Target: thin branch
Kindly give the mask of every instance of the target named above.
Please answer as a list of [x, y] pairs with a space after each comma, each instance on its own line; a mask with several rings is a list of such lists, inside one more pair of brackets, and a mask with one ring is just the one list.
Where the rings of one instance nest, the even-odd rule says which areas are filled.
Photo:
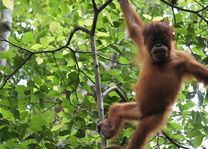
[[[67, 42], [66, 45], [65, 45], [53, 50], [41, 51], [31, 51], [27, 49], [17, 45], [7, 40], [0, 35], [4, 40], [6, 42], [7, 42], [13, 46], [18, 48], [24, 51], [35, 54], [48, 53], [55, 53], [60, 51], [65, 48], [67, 48], [67, 47], [70, 43], [74, 34], [78, 31], [80, 30], [88, 34], [92, 34], [90, 33], [92, 32], [87, 29], [83, 27], [77, 26], [71, 31], [71, 34], [70, 34]], [[92, 53], [90, 52], [81, 52], [84, 53]]]
[[177, 147], [180, 148], [187, 149], [191, 149], [191, 148], [183, 146], [184, 145], [181, 145], [177, 142], [171, 138], [163, 131], [162, 130], [162, 134], [173, 144]]
[[36, 54], [37, 54], [46, 53], [44, 54], [49, 53], [55, 53], [60, 51], [65, 48], [67, 47], [65, 46], [64, 46], [57, 48], [58, 49], [44, 51], [35, 51], [31, 53]]
[[119, 87], [116, 86], [112, 87], [106, 90], [103, 94], [103, 98], [104, 98], [110, 93], [118, 89], [118, 88]]
[[9, 41], [1, 35], [0, 36], [3, 40], [0, 41], [4, 41], [12, 45], [13, 46], [18, 48], [22, 50], [27, 52], [32, 53], [32, 52], [27, 49], [17, 45]]
[[116, 86], [122, 91], [125, 96], [125, 99], [128, 99], [125, 101], [129, 101], [129, 100], [125, 91], [118, 85]]
[[172, 6], [172, 11], [174, 20], [174, 24], [177, 24], [175, 12], [173, 7]]
[[99, 57], [106, 60], [116, 63], [122, 65], [130, 65], [132, 63], [124, 64], [117, 61], [112, 60], [103, 56], [99, 54], [98, 55]]
[[88, 78], [94, 85], [95, 83], [86, 73], [81, 70], [80, 71], [83, 75], [84, 73], [84, 76]]
[[44, 111], [41, 113], [44, 113], [48, 111], [57, 105], [57, 103], [55, 103], [52, 105]]
[[72, 30], [67, 42], [65, 46], [68, 46], [69, 45], [74, 34], [75, 33], [80, 30], [88, 34], [91, 34], [91, 32], [87, 29], [83, 27], [78, 26], [76, 27]]
[[13, 46], [18, 48], [19, 49], [24, 51], [30, 53], [28, 57], [24, 60], [22, 64], [19, 66], [9, 75], [7, 77], [3, 82], [0, 88], [1, 89], [2, 89], [11, 77], [21, 68], [22, 68], [22, 67], [32, 56], [36, 54], [47, 53], [55, 53], [60, 51], [65, 48], [67, 48], [70, 43], [73, 36], [76, 32], [80, 30], [88, 34], [92, 34], [91, 33], [88, 29], [78, 26], [74, 28], [69, 36], [68, 40], [66, 44], [67, 45], [65, 45], [54, 50], [42, 51], [31, 51], [27, 49], [13, 43], [7, 40], [0, 35], [0, 37], [2, 37], [5, 42], [7, 42]]
[[[3, 41], [7, 42], [13, 46], [19, 49], [29, 53], [34, 54], [49, 53], [55, 53], [63, 49], [64, 48], [66, 48], [66, 46], [63, 46], [58, 48], [54, 50], [42, 51], [31, 51], [25, 48], [13, 43], [8, 40], [6, 40], [5, 37]], [[3, 38], [1, 35], [0, 36]]]
[[122, 93], [117, 86], [113, 86], [115, 87], [112, 87], [106, 90], [103, 94], [103, 98], [104, 98], [109, 94], [114, 91], [121, 97], [124, 102], [127, 102], [128, 100]]
[[0, 88], [1, 89], [2, 89], [10, 78], [21, 68], [22, 68], [23, 65], [31, 58], [34, 53], [32, 53], [22, 62], [23, 63], [19, 66], [9, 75], [7, 77], [3, 82]]
[[[75, 92], [76, 98], [77, 96], [77, 92], [76, 92], [79, 84], [78, 85], [78, 81], [81, 79], [79, 79], [80, 75], [80, 68], [77, 60], [76, 53], [73, 51], [72, 51], [74, 60], [78, 71], [77, 78], [74, 90], [73, 91]], [[69, 48], [69, 50], [72, 50], [72, 49]]]
[[89, 52], [83, 51], [77, 51], [68, 46], [67, 48], [71, 50], [68, 51], [72, 51], [76, 53], [85, 54], [92, 54], [92, 52], [90, 50]]
[[66, 91], [66, 87], [67, 87], [63, 76], [60, 70], [59, 66], [57, 62], [57, 60], [53, 52], [52, 55], [53, 55], [56, 66], [57, 67], [62, 80], [63, 80], [64, 86]]
[[109, 0], [103, 4], [98, 10], [98, 12], [100, 12], [114, 0]]
[[159, 0], [162, 2], [172, 7], [182, 11], [193, 13], [197, 15], [208, 24], [208, 20], [203, 17], [199, 12], [200, 12], [208, 7], [207, 5], [206, 7], [201, 9], [197, 11], [187, 9], [181, 8], [170, 3], [164, 0]]
[[[84, 74], [84, 76], [88, 78], [94, 85], [96, 83], [84, 72], [78, 67], [78, 70], [83, 74]], [[70, 47], [68, 47], [68, 50], [74, 53], [83, 53], [83, 52], [79, 51], [76, 51], [74, 50]], [[92, 54], [92, 52], [85, 52], [84, 53], [91, 54]], [[75, 62], [77, 66], [78, 66], [77, 58], [76, 60], [75, 58], [76, 61]]]
[[[208, 5], [204, 7], [203, 5], [197, 2], [202, 8], [203, 6], [203, 8], [195, 12], [199, 12], [198, 13], [206, 9], [208, 9]], [[196, 2], [196, 1], [195, 0], [195, 2]]]

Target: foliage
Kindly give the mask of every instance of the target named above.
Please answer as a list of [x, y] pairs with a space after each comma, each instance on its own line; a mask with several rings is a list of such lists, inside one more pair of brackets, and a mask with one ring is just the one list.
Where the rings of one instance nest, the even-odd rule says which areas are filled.
[[[9, 40], [11, 43], [9, 52], [1, 53], [0, 58], [7, 58], [7, 66], [0, 66], [0, 78], [2, 83], [0, 91], [0, 149], [26, 148], [45, 148], [94, 149], [99, 148], [100, 141], [100, 137], [96, 129], [96, 124], [98, 120], [98, 107], [96, 106], [94, 69], [90, 41], [90, 36], [84, 32], [79, 31], [74, 34], [69, 46], [62, 49], [56, 52], [38, 52], [53, 50], [63, 46], [67, 41], [71, 33], [76, 26], [84, 27], [89, 30], [91, 29], [94, 16], [92, 1], [87, 0], [15, 0], [13, 16], [13, 29], [12, 34]], [[132, 92], [132, 85], [136, 80], [138, 75], [137, 66], [134, 62], [134, 56], [137, 50], [129, 39], [128, 41], [125, 31], [125, 25], [117, 2], [113, 1], [100, 13], [97, 21], [96, 32], [96, 47], [98, 51], [99, 64], [102, 88], [103, 92], [110, 87], [118, 86], [129, 101], [134, 99], [134, 92]], [[208, 42], [208, 25], [206, 21], [208, 18], [207, 8], [208, 2], [205, 0], [180, 0], [176, 7], [194, 11], [188, 12], [183, 10], [175, 9], [161, 1], [141, 0], [132, 1], [138, 13], [141, 14], [146, 23], [150, 20], [159, 20], [164, 17], [168, 20], [172, 20], [175, 25], [176, 29], [175, 37], [178, 49], [185, 50], [191, 53], [201, 62], [208, 65], [208, 50], [207, 46]], [[166, 135], [161, 134], [153, 138], [150, 143], [149, 148], [167, 148], [173, 149], [177, 148], [178, 142], [186, 146], [202, 148], [208, 144], [208, 128], [207, 124], [208, 116], [207, 112], [208, 108], [207, 104], [208, 95], [205, 88], [201, 84], [197, 85], [192, 82], [188, 82], [182, 87], [182, 91], [179, 96], [179, 101], [167, 125], [164, 129]], [[109, 143], [114, 143], [126, 145], [133, 131], [134, 126], [128, 125], [122, 133], [118, 140]], [[116, 92], [112, 92], [104, 98], [104, 108], [106, 112], [111, 104], [115, 102], [124, 102]], [[103, 0], [96, 0], [97, 6], [101, 6], [107, 1]], [[0, 10], [8, 7], [8, 0], [6, 5], [0, 6]], [[177, 144], [173, 144], [166, 136], [170, 137]], [[35, 52], [32, 56], [27, 50]], [[9, 75], [10, 79], [6, 80]], [[8, 81], [3, 85], [5, 80]]]

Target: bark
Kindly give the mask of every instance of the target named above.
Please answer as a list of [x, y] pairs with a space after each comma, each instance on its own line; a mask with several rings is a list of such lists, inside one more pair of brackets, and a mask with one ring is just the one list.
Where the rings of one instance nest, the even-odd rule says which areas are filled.
[[[1, 14], [0, 21], [0, 35], [4, 37], [5, 39], [9, 39], [8, 38], [10, 35], [12, 27], [12, 13], [13, 9], [7, 9], [0, 11], [0, 16]], [[4, 39], [0, 37], [0, 52], [4, 52], [8, 50], [9, 48], [9, 46], [8, 42], [4, 41], [1, 41]], [[6, 65], [6, 59], [0, 59], [0, 66], [2, 66]], [[0, 4], [2, 4], [2, 0], [0, 0]]]

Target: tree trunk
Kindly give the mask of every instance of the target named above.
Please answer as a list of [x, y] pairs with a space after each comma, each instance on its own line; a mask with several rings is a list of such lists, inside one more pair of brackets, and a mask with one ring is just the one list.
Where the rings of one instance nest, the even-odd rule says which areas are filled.
[[[0, 38], [0, 52], [4, 52], [8, 50], [9, 48], [9, 46], [7, 42], [3, 41], [2, 42], [1, 40], [3, 40], [2, 38], [3, 36], [3, 38], [8, 39], [8, 38], [10, 35], [12, 27], [12, 13], [13, 9], [5, 9], [1, 11], [0, 12], [1, 17], [0, 22], [0, 34], [2, 37], [1, 36]], [[0, 66], [2, 66], [6, 65], [6, 59], [0, 59]], [[0, 4], [2, 4], [2, 0], [0, 0]]]

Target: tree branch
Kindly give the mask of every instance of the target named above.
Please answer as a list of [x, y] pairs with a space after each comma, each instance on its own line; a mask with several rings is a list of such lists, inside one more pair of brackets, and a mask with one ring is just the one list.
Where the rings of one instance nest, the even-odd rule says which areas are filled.
[[163, 131], [162, 130], [162, 134], [173, 144], [177, 147], [180, 148], [187, 149], [191, 149], [191, 148], [180, 145], [180, 144], [171, 138]]
[[91, 34], [91, 32], [87, 29], [83, 27], [77, 26], [72, 30], [72, 31], [65, 46], [68, 46], [69, 45], [74, 34], [75, 33], [80, 30], [88, 34]]
[[70, 34], [67, 42], [65, 45], [53, 50], [41, 51], [31, 51], [27, 49], [13, 43], [7, 40], [1, 35], [0, 36], [5, 42], [7, 42], [13, 46], [17, 48], [26, 52], [30, 53], [28, 57], [24, 60], [22, 64], [15, 69], [11, 74], [9, 74], [3, 82], [1, 86], [0, 87], [1, 90], [6, 84], [11, 77], [22, 68], [25, 63], [34, 55], [36, 54], [47, 53], [55, 53], [61, 51], [63, 49], [67, 48], [70, 43], [73, 36], [76, 32], [80, 30], [88, 34], [92, 34], [91, 33], [88, 29], [78, 26], [74, 28]]
[[[98, 10], [95, 0], [92, 0], [93, 7], [94, 11], [94, 16], [92, 25], [91, 30], [85, 29], [87, 28], [76, 26], [71, 32], [65, 45], [58, 48], [54, 50], [40, 51], [34, 51], [34, 52], [27, 49], [19, 46], [4, 39], [5, 41], [18, 48], [31, 54], [29, 54], [29, 55], [20, 66], [5, 79], [0, 89], [4, 87], [8, 80], [25, 64], [33, 55], [43, 53], [55, 53], [60, 51], [63, 49], [68, 48], [73, 36], [76, 32], [80, 30], [90, 35], [91, 46], [92, 52], [93, 61], [95, 77], [96, 97], [96, 98], [98, 109], [99, 121], [104, 120], [104, 114], [103, 101], [101, 89], [101, 81], [99, 69], [98, 59], [98, 55], [96, 47], [95, 31], [96, 29], [97, 21], [99, 13], [113, 1], [111, 0], [109, 0], [102, 5]], [[101, 135], [101, 148], [106, 146], [106, 140], [103, 135], [102, 137]], [[78, 69], [80, 68], [77, 65]]]
[[103, 94], [103, 98], [104, 98], [109, 94], [114, 91], [119, 95], [124, 102], [127, 102], [128, 100], [122, 93], [117, 86], [113, 86], [115, 87], [112, 87], [106, 90]]
[[162, 2], [172, 7], [173, 8], [175, 8], [182, 11], [193, 13], [197, 15], [208, 24], [208, 20], [204, 18], [201, 14], [198, 13], [202, 11], [203, 11], [203, 10], [208, 8], [208, 6], [205, 7], [197, 11], [187, 9], [181, 8], [170, 3], [164, 0], [159, 0]]
[[103, 4], [98, 10], [98, 12], [100, 12], [114, 0], [109, 0]]
[[92, 0], [93, 8], [96, 12], [97, 10], [97, 5], [95, 1], [96, 0]]
[[[90, 31], [91, 31], [90, 37], [91, 43], [92, 55], [94, 68], [95, 78], [96, 97], [96, 98], [98, 110], [99, 121], [105, 120], [104, 119], [104, 114], [103, 99], [101, 89], [101, 81], [99, 69], [98, 58], [98, 52], [96, 48], [95, 30], [96, 30], [97, 21], [99, 13], [108, 5], [109, 5], [112, 0], [109, 0], [105, 3], [98, 9], [97, 8], [97, 4], [96, 6], [95, 0], [92, 0], [93, 7], [94, 11], [94, 16], [92, 26]], [[101, 148], [105, 147], [106, 145], [106, 141], [105, 137], [101, 134]]]
[[33, 53], [27, 49], [17, 45], [9, 41], [0, 34], [0, 36], [3, 40], [0, 41], [4, 41], [15, 47], [16, 47], [26, 52]]
[[5, 80], [3, 82], [0, 88], [1, 89], [2, 89], [10, 78], [21, 68], [22, 68], [23, 65], [31, 58], [34, 53], [31, 53], [22, 63], [22, 64], [15, 69], [11, 74], [7, 76]]

